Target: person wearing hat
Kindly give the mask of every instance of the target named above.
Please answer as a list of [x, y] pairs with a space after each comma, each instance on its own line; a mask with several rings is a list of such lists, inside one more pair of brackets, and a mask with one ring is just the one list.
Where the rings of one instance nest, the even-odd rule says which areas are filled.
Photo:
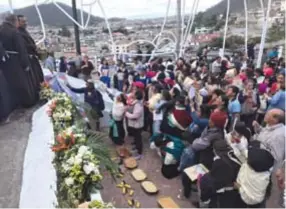
[[268, 148], [264, 146], [264, 143], [260, 143], [257, 141], [253, 141], [248, 149], [247, 157], [247, 161], [241, 165], [241, 167], [238, 173], [236, 181], [234, 185], [238, 191], [240, 195], [243, 205], [239, 205], [238, 207], [245, 208], [266, 208], [266, 201], [269, 197], [271, 192], [271, 175], [273, 168], [275, 160]]
[[226, 141], [222, 140], [218, 140], [213, 143], [214, 161], [211, 170], [200, 178], [199, 177], [198, 182], [200, 193], [200, 200], [206, 204], [207, 204], [209, 208], [236, 208], [243, 204], [240, 198], [238, 191], [233, 186], [236, 181], [236, 178], [240, 168], [240, 163], [231, 150]]
[[72, 87], [68, 84], [67, 85], [73, 92], [77, 93], [84, 94], [84, 102], [91, 106], [92, 111], [94, 111], [96, 115], [94, 119], [95, 119], [96, 130], [99, 131], [100, 129], [100, 121], [99, 119], [103, 117], [103, 113], [102, 112], [105, 108], [105, 106], [102, 95], [99, 91], [95, 89], [93, 81], [90, 78], [86, 83], [86, 87], [77, 89]]
[[[182, 138], [182, 133], [187, 130], [192, 121], [192, 119], [189, 113], [186, 109], [185, 102], [186, 98], [182, 95], [175, 100], [175, 104], [169, 113], [166, 113], [161, 125], [161, 131], [164, 133], [172, 135], [177, 137]], [[167, 104], [166, 102], [165, 105]]]
[[209, 123], [208, 127], [205, 128], [200, 137], [195, 139], [191, 145], [192, 148], [199, 158], [199, 162], [203, 164], [208, 168], [211, 168], [212, 162], [213, 157], [212, 148], [213, 143], [217, 140], [223, 140], [224, 138], [224, 128], [228, 117], [226, 113], [218, 110], [219, 111], [214, 111], [210, 116]]

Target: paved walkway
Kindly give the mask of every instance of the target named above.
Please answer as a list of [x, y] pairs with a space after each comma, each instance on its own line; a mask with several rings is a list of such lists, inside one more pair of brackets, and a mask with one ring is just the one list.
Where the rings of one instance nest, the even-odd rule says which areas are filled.
[[36, 108], [34, 108], [27, 110], [18, 110], [11, 114], [11, 121], [9, 124], [1, 125], [0, 128], [0, 177], [0, 208], [16, 208], [18, 207], [21, 189], [22, 175], [22, 170], [24, 158], [25, 151], [31, 127], [31, 118], [32, 114]]
[[[158, 194], [154, 195], [149, 195], [145, 193], [141, 187], [140, 183], [136, 182], [131, 175], [131, 173], [129, 170], [125, 170], [123, 166], [122, 167], [125, 174], [122, 180], [131, 185], [135, 192], [134, 191], [133, 199], [138, 200], [141, 204], [141, 208], [158, 208], [157, 198], [164, 196], [169, 196], [182, 208], [194, 208], [190, 200], [181, 199], [181, 192], [180, 190], [182, 187], [181, 181], [179, 177], [171, 180], [166, 179], [162, 176], [161, 171], [161, 160], [157, 153], [149, 148], [148, 134], [145, 132], [143, 133], [144, 145], [144, 152], [143, 157], [138, 163], [138, 168], [142, 169], [147, 175], [147, 180], [153, 181], [159, 190]], [[127, 199], [131, 199], [128, 195], [123, 195], [120, 189], [116, 187], [117, 183], [120, 183], [121, 179], [116, 183], [107, 173], [105, 173], [103, 183], [104, 189], [102, 190], [102, 194], [103, 200], [111, 202], [118, 208], [129, 208], [127, 203]], [[111, 140], [108, 140], [108, 144], [113, 150], [115, 145], [112, 145]], [[129, 147], [131, 141], [127, 141]]]

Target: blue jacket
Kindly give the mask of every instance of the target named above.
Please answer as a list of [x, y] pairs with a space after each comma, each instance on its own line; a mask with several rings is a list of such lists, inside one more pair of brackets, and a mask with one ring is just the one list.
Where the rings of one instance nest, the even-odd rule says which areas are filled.
[[285, 111], [285, 90], [279, 90], [272, 98], [270, 101], [270, 104], [268, 110], [276, 108], [280, 109], [284, 111]]
[[191, 111], [191, 116], [193, 120], [192, 124], [190, 125], [189, 130], [191, 130], [192, 133], [201, 134], [207, 126], [208, 126], [209, 122], [208, 118], [199, 118], [196, 112], [194, 110], [192, 113]]

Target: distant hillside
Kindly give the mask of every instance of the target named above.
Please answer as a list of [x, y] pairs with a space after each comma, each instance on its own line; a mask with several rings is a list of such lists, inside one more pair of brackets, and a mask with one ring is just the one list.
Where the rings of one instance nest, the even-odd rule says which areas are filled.
[[[73, 22], [63, 13], [52, 3], [48, 3], [50, 4], [43, 4], [39, 5], [39, 9], [42, 15], [45, 24], [52, 26], [73, 25]], [[14, 10], [15, 15], [16, 14], [21, 14], [27, 17], [29, 25], [36, 26], [36, 25], [40, 25], [40, 23], [37, 12], [34, 6], [29, 6], [27, 7]], [[89, 24], [96, 24], [100, 22], [104, 21], [104, 19], [99, 17], [93, 16], [91, 16]], [[72, 16], [72, 9], [71, 7], [67, 5], [62, 3], [58, 3], [68, 14]], [[88, 15], [88, 13], [84, 12], [84, 16], [85, 20], [87, 19]], [[80, 19], [80, 10], [77, 10], [78, 15], [78, 19]]]
[[[207, 10], [206, 10], [205, 14], [206, 16], [210, 16], [214, 15], [223, 14], [226, 12], [227, 4], [227, 0], [222, 0], [221, 2], [212, 7]], [[236, 12], [244, 12], [244, 0], [230, 0], [230, 11], [231, 13]], [[261, 8], [259, 0], [248, 0], [247, 3], [248, 9], [259, 8]], [[266, 7], [266, 1], [264, 0], [264, 4]]]

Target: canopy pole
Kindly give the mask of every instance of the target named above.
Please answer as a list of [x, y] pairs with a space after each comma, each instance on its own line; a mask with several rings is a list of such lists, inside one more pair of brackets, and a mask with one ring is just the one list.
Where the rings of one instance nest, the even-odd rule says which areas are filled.
[[227, 8], [226, 19], [224, 31], [223, 43], [222, 50], [222, 57], [224, 57], [225, 48], [226, 40], [227, 33], [228, 27], [229, 12], [230, 8], [230, 0], [228, 0], [227, 3]]
[[244, 4], [245, 16], [245, 54], [247, 58], [248, 56], [248, 13], [247, 4], [247, 0], [244, 0]]
[[260, 68], [262, 63], [261, 64], [262, 60], [262, 57], [265, 44], [266, 37], [267, 33], [268, 25], [268, 19], [270, 15], [271, 3], [273, 1], [269, 0], [268, 1], [268, 5], [265, 19], [264, 20], [263, 29], [262, 33], [260, 46], [259, 51], [256, 67], [256, 68]]
[[12, 5], [12, 0], [9, 0], [9, 5], [10, 13], [13, 14], [14, 14], [13, 3]]

